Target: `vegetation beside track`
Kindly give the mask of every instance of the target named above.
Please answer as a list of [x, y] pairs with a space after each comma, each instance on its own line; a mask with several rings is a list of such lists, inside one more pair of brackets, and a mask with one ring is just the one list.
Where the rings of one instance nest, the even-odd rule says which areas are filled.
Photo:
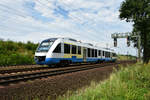
[[105, 81], [100, 83], [101, 84], [92, 83], [92, 85], [86, 89], [80, 90], [70, 95], [70, 94], [65, 95], [65, 97], [61, 97], [57, 100], [150, 100], [150, 79], [150, 63], [149, 65], [145, 65], [137, 64], [127, 67], [128, 68], [121, 67], [121, 70], [115, 72], [111, 75], [109, 79]]
[[17, 42], [9, 41], [11, 40], [6, 41], [0, 40], [0, 66], [18, 65], [33, 64], [34, 64], [34, 53], [38, 45], [39, 44], [35, 44], [29, 41], [27, 43]]
[[137, 57], [130, 55], [118, 55], [117, 57], [118, 59], [116, 60], [120, 61], [131, 60], [136, 60]]

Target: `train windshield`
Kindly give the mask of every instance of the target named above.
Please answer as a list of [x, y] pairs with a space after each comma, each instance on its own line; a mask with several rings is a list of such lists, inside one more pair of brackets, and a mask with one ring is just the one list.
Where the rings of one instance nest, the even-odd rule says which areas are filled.
[[37, 52], [48, 52], [48, 51], [54, 42], [52, 41], [45, 41], [41, 43], [37, 50]]

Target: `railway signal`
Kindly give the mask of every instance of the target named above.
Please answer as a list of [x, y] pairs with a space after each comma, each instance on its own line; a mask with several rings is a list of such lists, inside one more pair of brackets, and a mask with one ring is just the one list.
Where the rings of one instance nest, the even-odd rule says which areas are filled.
[[127, 45], [129, 48], [130, 44], [130, 39], [131, 41], [130, 37], [131, 39], [130, 35], [131, 37], [131, 33], [114, 33], [114, 35], [113, 33], [111, 37], [114, 39], [114, 47], [117, 47], [116, 43], [117, 45], [117, 39], [120, 38], [127, 38]]
[[114, 38], [114, 47], [117, 47], [117, 38]]
[[130, 44], [130, 36], [127, 36], [127, 45], [129, 48]]
[[138, 43], [137, 38], [134, 44], [134, 47], [137, 48], [138, 47]]
[[140, 62], [141, 60], [141, 37], [139, 32], [136, 33], [136, 34], [129, 32], [125, 33], [115, 33], [110, 36], [114, 39], [114, 47], [118, 46], [116, 45], [117, 41], [115, 44], [115, 41], [119, 38], [127, 38], [127, 45], [129, 48], [130, 44], [131, 38], [136, 38], [137, 40], [137, 44], [136, 42], [134, 46], [137, 46], [138, 50], [138, 57]]
[[135, 43], [134, 45], [135, 49], [137, 47], [137, 43]]

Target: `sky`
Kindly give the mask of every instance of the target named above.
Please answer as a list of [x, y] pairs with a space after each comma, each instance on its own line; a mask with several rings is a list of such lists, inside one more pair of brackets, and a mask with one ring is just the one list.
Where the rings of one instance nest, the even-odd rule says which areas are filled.
[[113, 47], [113, 39], [111, 38], [111, 34], [117, 32], [131, 32], [133, 28], [132, 23], [128, 23], [124, 21], [119, 19], [119, 10], [120, 6], [123, 1], [124, 0], [0, 0], [0, 38], [7, 40], [20, 41], [24, 42], [31, 41], [36, 43], [40, 42], [45, 39], [55, 37], [68, 37], [83, 41], [84, 42], [89, 42], [94, 44], [95, 45], [103, 47], [108, 47], [114, 49], [117, 53], [122, 54], [127, 54], [127, 52], [132, 55], [136, 55], [136, 49], [133, 48], [133, 46], [127, 48], [126, 39], [119, 39], [118, 42], [118, 47], [116, 48]]

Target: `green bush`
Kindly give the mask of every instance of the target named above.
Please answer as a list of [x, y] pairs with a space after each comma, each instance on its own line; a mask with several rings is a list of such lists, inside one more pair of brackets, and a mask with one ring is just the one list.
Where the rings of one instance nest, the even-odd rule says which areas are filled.
[[29, 55], [23, 55], [19, 54], [15, 53], [17, 54], [4, 55], [0, 54], [0, 66], [4, 66], [13, 65], [21, 65], [30, 64], [34, 64], [34, 60], [33, 57], [32, 57]]
[[30, 43], [32, 42], [24, 43], [20, 42], [6, 41], [2, 41], [1, 39], [0, 44], [0, 66], [16, 65], [32, 64], [36, 63], [34, 61], [34, 53], [38, 45], [39, 44]]
[[33, 43], [29, 41], [28, 41], [26, 45], [25, 46], [26, 49], [28, 50], [35, 51], [38, 45]]

